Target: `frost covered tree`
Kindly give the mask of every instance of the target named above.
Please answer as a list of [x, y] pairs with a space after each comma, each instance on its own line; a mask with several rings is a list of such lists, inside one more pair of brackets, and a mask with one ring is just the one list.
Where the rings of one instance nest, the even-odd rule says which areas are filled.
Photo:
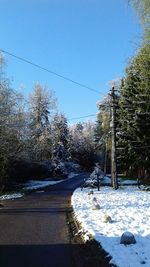
[[65, 116], [66, 115], [64, 115], [60, 113], [56, 113], [53, 118], [52, 122], [51, 123], [52, 144], [52, 157], [54, 162], [64, 161], [68, 160], [70, 155], [69, 150], [69, 143], [68, 145], [69, 139], [69, 132], [67, 120]]
[[84, 139], [85, 147], [84, 147], [87, 151], [87, 153], [88, 151], [90, 155], [91, 151], [93, 153], [95, 149], [94, 135], [95, 129], [95, 123], [91, 121], [88, 121], [84, 123], [83, 126], [83, 131], [82, 131]]
[[98, 109], [96, 125], [95, 130], [95, 143], [98, 156], [99, 154], [99, 159], [101, 166], [104, 171], [104, 172], [109, 171], [110, 171], [110, 164], [111, 144], [111, 135], [110, 130], [111, 132], [110, 126], [110, 122], [111, 118], [110, 113], [110, 97], [108, 94], [103, 100], [98, 102], [97, 105]]
[[79, 164], [84, 167], [88, 169], [90, 169], [93, 165], [95, 153], [94, 133], [95, 129], [95, 125], [94, 123], [89, 121], [90, 122], [82, 123], [78, 123], [74, 125], [70, 126], [70, 137], [71, 135], [70, 142], [70, 150], [72, 159]]
[[126, 75], [123, 82], [120, 93], [119, 108], [119, 119], [120, 127], [119, 138], [118, 142], [121, 149], [122, 148], [121, 152], [122, 160], [122, 167], [127, 170], [135, 172], [136, 176], [138, 171], [143, 177], [148, 172], [150, 172], [150, 133], [150, 44], [146, 44], [141, 48], [136, 56], [131, 61], [129, 65], [126, 70]]
[[20, 157], [21, 153], [22, 153], [24, 148], [23, 141], [23, 130], [25, 126], [25, 122], [24, 111], [22, 105], [23, 97], [11, 88], [9, 79], [5, 76], [4, 69], [4, 60], [0, 61], [1, 66], [0, 81], [0, 168], [1, 186], [6, 183], [9, 176], [9, 171], [13, 160]]
[[150, 1], [148, 0], [129, 0], [129, 1], [133, 6], [135, 9], [144, 28], [144, 32], [145, 42], [150, 41]]
[[70, 135], [71, 136], [69, 146], [70, 146], [71, 154], [72, 158], [76, 161], [78, 162], [79, 158], [79, 155], [82, 154], [83, 154], [83, 148], [84, 144], [83, 135], [83, 125], [82, 123], [79, 123], [75, 124], [69, 127]]
[[36, 159], [37, 160], [41, 160], [50, 159], [52, 155], [50, 154], [52, 153], [51, 149], [52, 145], [51, 132], [50, 122], [53, 112], [56, 107], [56, 99], [52, 90], [48, 89], [47, 87], [38, 83], [34, 85], [33, 91], [29, 98], [29, 113], [30, 121], [29, 125], [30, 133], [29, 137], [31, 149], [32, 158]]

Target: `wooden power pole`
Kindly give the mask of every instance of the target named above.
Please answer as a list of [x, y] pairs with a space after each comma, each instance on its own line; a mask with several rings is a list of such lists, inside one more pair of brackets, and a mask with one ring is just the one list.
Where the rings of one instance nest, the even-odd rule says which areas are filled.
[[111, 173], [112, 185], [114, 189], [118, 189], [117, 172], [116, 154], [116, 100], [115, 89], [116, 88], [112, 87], [111, 92]]
[[107, 170], [107, 156], [108, 150], [107, 152], [108, 148], [108, 143], [107, 145], [108, 140], [107, 139], [109, 138], [106, 137], [105, 147], [105, 151], [104, 162], [104, 173], [106, 176]]

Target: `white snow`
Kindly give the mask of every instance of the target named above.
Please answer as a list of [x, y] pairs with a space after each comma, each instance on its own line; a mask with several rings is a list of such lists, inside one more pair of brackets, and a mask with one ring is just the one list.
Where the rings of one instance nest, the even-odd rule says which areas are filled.
[[12, 199], [19, 198], [23, 196], [23, 194], [19, 193], [15, 193], [11, 194], [5, 194], [0, 196], [0, 200], [7, 200]]
[[51, 178], [44, 180], [30, 180], [24, 184], [24, 185], [23, 189], [25, 190], [29, 190], [42, 188], [52, 185], [56, 185], [54, 184], [60, 183], [68, 179], [74, 178], [75, 176], [80, 175], [72, 172], [68, 175], [68, 178], [64, 180], [65, 179], [56, 181], [49, 179]]
[[[121, 185], [137, 185], [137, 180], [125, 180], [120, 177], [118, 177], [118, 183]], [[90, 185], [94, 185], [92, 184], [97, 183], [97, 176], [95, 175], [95, 171], [93, 171], [88, 179], [86, 179], [85, 184]], [[107, 186], [111, 185], [111, 177], [101, 175], [100, 178], [100, 185], [107, 185]]]
[[123, 233], [126, 235], [124, 236], [131, 237], [132, 237], [133, 234], [131, 232], [127, 231]]
[[[24, 183], [23, 188], [23, 190], [30, 190], [43, 188], [51, 185], [56, 185], [54, 184], [60, 183], [66, 180], [63, 180], [65, 179], [56, 181], [49, 179], [51, 178], [44, 180], [29, 180], [28, 182]], [[18, 198], [22, 197], [25, 194], [19, 193], [14, 193], [12, 194], [4, 194], [0, 196], [0, 200], [6, 200]], [[68, 179], [74, 178], [76, 176], [80, 174], [78, 173], [76, 173], [72, 172], [68, 175]], [[39, 193], [45, 192], [43, 191], [39, 191]]]
[[42, 188], [52, 185], [59, 183], [63, 181], [65, 180], [51, 181], [52, 180], [48, 181], [48, 180], [46, 181], [42, 180], [44, 181], [40, 180], [29, 180], [26, 184], [25, 182], [23, 189], [25, 190], [29, 190]]
[[137, 185], [137, 181], [135, 180], [122, 180], [120, 179], [121, 186], [122, 185]]
[[73, 172], [69, 173], [69, 174], [67, 179], [71, 179], [74, 178], [74, 177], [79, 175], [79, 173], [76, 173]]
[[[150, 192], [141, 191], [135, 186], [125, 186], [117, 190], [114, 190], [110, 187], [101, 187], [100, 191], [95, 190], [93, 195], [88, 195], [89, 189], [77, 189], [72, 196], [72, 204], [77, 218], [81, 223], [84, 231], [88, 231], [102, 246], [112, 257], [111, 263], [115, 264], [120, 267], [137, 267], [141, 266], [150, 267], [150, 196]], [[137, 243], [130, 245], [126, 245], [120, 244], [121, 235], [126, 231], [134, 234]], [[92, 210], [93, 200], [96, 196], [97, 202], [100, 206], [99, 210]], [[101, 221], [105, 214], [111, 217], [112, 221], [107, 223]]]

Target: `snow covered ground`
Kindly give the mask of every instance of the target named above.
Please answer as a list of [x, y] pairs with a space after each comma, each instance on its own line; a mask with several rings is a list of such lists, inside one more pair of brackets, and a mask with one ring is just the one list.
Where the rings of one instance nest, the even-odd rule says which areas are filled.
[[56, 181], [55, 180], [51, 180], [54, 178], [50, 178], [45, 180], [30, 180], [26, 183], [24, 185], [23, 189], [26, 190], [30, 190], [42, 188], [52, 185], [63, 182], [64, 181], [68, 179], [74, 178], [74, 177], [78, 175], [78, 174], [71, 172], [68, 176], [68, 178], [64, 180], [64, 179]]
[[[23, 190], [27, 191], [39, 189], [41, 188], [41, 189], [46, 187], [52, 185], [62, 182], [68, 179], [74, 178], [76, 176], [80, 174], [78, 172], [78, 174], [73, 172], [69, 172], [71, 173], [69, 174], [67, 179], [63, 180], [53, 181], [52, 179], [54, 178], [50, 178], [45, 180], [30, 180], [23, 185]], [[25, 194], [19, 193], [15, 193], [11, 194], [11, 193], [9, 194], [4, 194], [0, 196], [0, 200], [6, 200], [18, 198], [22, 197]]]
[[[115, 264], [120, 267], [142, 267], [140, 266], [150, 267], [150, 196], [150, 192], [141, 191], [135, 186], [124, 186], [117, 190], [114, 190], [110, 187], [102, 187], [99, 192], [95, 189], [93, 190], [94, 194], [88, 189], [77, 189], [72, 196], [72, 204], [77, 218], [82, 224], [83, 230], [88, 232], [93, 235], [96, 240], [101, 243], [102, 246], [112, 257], [111, 263]], [[134, 234], [137, 243], [130, 245], [126, 245], [120, 244], [120, 237], [126, 230]], [[111, 222], [103, 222], [106, 214], [110, 216], [112, 220]], [[95, 204], [99, 205], [100, 209], [95, 209]]]
[[[89, 185], [93, 185], [97, 184], [97, 177], [93, 171], [90, 176], [90, 178], [89, 176], [87, 180], [86, 178], [85, 184]], [[120, 177], [118, 177], [118, 181], [119, 185], [137, 185], [137, 180], [125, 180]], [[106, 176], [101, 176], [100, 179], [100, 185], [107, 185], [107, 186], [111, 185], [111, 177], [109, 176], [110, 177]]]
[[4, 194], [0, 196], [0, 200], [6, 200], [19, 198], [23, 196], [23, 194], [21, 193], [13, 193], [11, 194]]
[[30, 190], [42, 188], [52, 185], [62, 182], [63, 180], [54, 181], [50, 180], [43, 181], [41, 180], [30, 180], [24, 184], [23, 190]]

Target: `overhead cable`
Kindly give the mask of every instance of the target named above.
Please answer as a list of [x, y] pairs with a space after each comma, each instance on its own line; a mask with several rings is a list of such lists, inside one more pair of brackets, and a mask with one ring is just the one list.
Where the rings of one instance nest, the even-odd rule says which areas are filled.
[[1, 49], [0, 50], [0, 51], [9, 55], [20, 60], [33, 66], [43, 70], [44, 71], [45, 71], [54, 75], [65, 80], [75, 84], [81, 87], [85, 88], [98, 94], [104, 95], [103, 93], [95, 89], [81, 83], [67, 77], [53, 71], [48, 69], [47, 68], [40, 65], [32, 62], [26, 59], [11, 53], [5, 50]]
[[84, 116], [80, 117], [77, 117], [69, 119], [69, 121], [74, 120], [76, 120], [90, 117], [95, 117], [96, 115], [97, 114], [93, 114]]

